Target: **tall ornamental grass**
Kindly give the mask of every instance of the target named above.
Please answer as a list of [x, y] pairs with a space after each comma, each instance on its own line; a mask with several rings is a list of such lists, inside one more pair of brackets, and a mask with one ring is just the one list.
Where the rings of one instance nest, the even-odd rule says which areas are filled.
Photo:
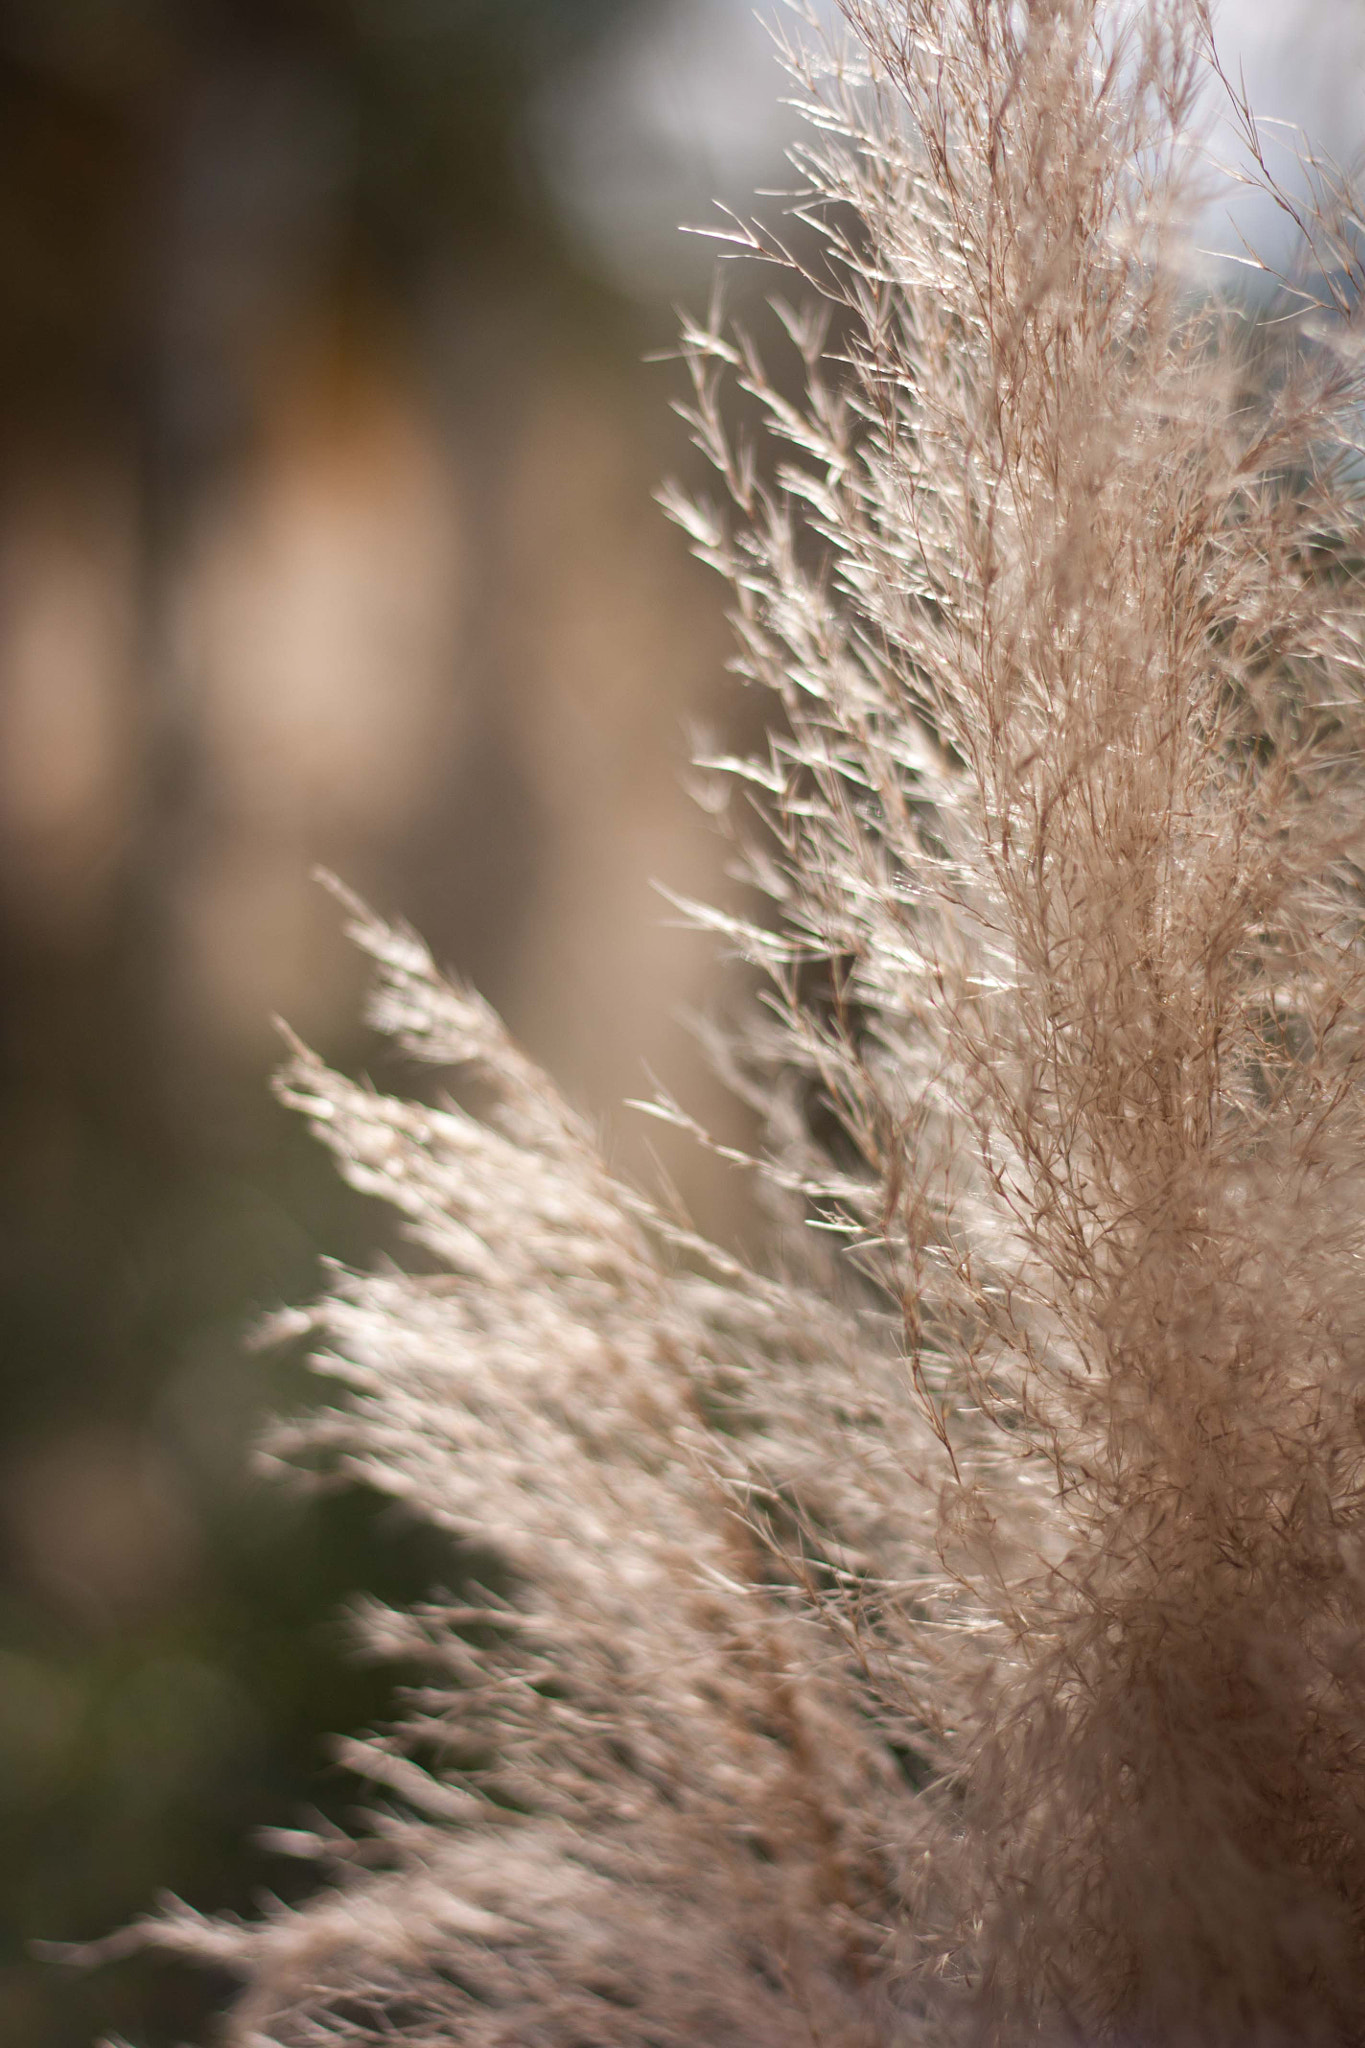
[[356, 1186], [393, 1204], [423, 1253], [414, 1272], [338, 1273], [305, 1328], [335, 1401], [277, 1434], [275, 1452], [377, 1487], [496, 1560], [498, 1593], [368, 1618], [373, 1643], [426, 1673], [397, 1728], [348, 1753], [376, 1789], [363, 1840], [311, 1839], [324, 1881], [305, 1906], [231, 1926], [170, 1907], [155, 1938], [241, 1972], [234, 2048], [400, 2043], [415, 2048], [1062, 2048], [1308, 2048], [1365, 2041], [1365, 759], [1356, 232], [1327, 172], [1313, 175], [1315, 274], [1264, 329], [1190, 291], [1181, 232], [1212, 50], [1201, 0], [846, 0], [850, 39], [788, 52], [810, 115], [793, 218], [733, 239], [788, 271], [782, 313], [802, 387], [716, 319], [686, 329], [694, 433], [719, 477], [718, 502], [673, 508], [732, 588], [740, 675], [771, 698], [771, 737], [756, 757], [709, 764], [746, 850], [751, 916], [703, 913], [759, 972], [749, 1024], [723, 1056], [761, 1120], [772, 1249], [750, 1268], [611, 1176], [592, 1137], [476, 996], [441, 979], [418, 940], [351, 909], [378, 976], [374, 1021], [419, 1060], [459, 1070], [460, 1095], [435, 1108], [382, 1096], [297, 1051], [283, 1084]]

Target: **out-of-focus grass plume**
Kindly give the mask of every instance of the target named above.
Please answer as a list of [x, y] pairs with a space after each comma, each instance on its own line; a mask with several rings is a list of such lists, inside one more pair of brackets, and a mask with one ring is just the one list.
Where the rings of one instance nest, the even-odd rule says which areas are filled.
[[724, 650], [717, 602], [648, 501], [675, 451], [666, 426], [667, 375], [642, 359], [673, 334], [669, 313], [610, 288], [561, 226], [542, 111], [562, 82], [647, 25], [651, 0], [225, 0], [199, 7], [146, 0], [13, 0], [0, 14], [0, 1039], [1, 1440], [0, 1453], [0, 2037], [38, 2048], [82, 2048], [104, 2026], [151, 2045], [195, 2034], [222, 1987], [127, 1966], [92, 1978], [35, 1960], [31, 1940], [89, 1938], [139, 1910], [168, 1882], [203, 1904], [240, 1905], [290, 1872], [250, 1837], [310, 1802], [347, 1812], [354, 1780], [329, 1764], [323, 1733], [380, 1717], [392, 1679], [354, 1661], [340, 1609], [352, 1588], [412, 1596], [457, 1574], [449, 1545], [344, 1502], [288, 1503], [252, 1488], [249, 1451], [265, 1409], [297, 1399], [298, 1385], [244, 1349], [258, 1316], [310, 1288], [318, 1250], [359, 1256], [371, 1232], [267, 1093], [278, 1012], [335, 1055], [358, 1060], [355, 968], [311, 870], [321, 861], [421, 919], [444, 956], [477, 977], [594, 1113], [645, 1085], [644, 1062], [706, 1088], [678, 1014], [704, 1001], [706, 950], [670, 931], [650, 878], [709, 888], [717, 863], [677, 781], [689, 721], [710, 717]]

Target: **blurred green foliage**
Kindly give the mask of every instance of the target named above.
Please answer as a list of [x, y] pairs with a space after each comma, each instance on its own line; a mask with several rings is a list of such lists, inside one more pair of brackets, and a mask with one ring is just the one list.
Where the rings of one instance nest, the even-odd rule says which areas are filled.
[[[525, 128], [526, 104], [544, 80], [652, 0], [60, 0], [8, 0], [0, 14], [0, 270], [6, 279], [7, 317], [0, 331], [0, 408], [31, 419], [36, 401], [69, 418], [74, 393], [127, 401], [172, 264], [177, 211], [183, 214], [186, 135], [215, 93], [283, 95], [292, 132], [284, 160], [240, 129], [234, 141], [248, 158], [245, 237], [264, 245], [307, 183], [328, 214], [326, 260], [405, 291], [433, 257], [546, 260], [555, 232]], [[223, 136], [221, 161], [207, 170], [227, 184], [240, 169], [232, 136]]]

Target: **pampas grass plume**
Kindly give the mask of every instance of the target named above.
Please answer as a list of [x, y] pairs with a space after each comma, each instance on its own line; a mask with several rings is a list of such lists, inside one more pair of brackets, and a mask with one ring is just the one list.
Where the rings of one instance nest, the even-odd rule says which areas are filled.
[[[1357, 262], [1329, 172], [1315, 175], [1318, 270], [1270, 342], [1191, 286], [1179, 250], [1198, 100], [1215, 60], [1199, 0], [848, 0], [845, 44], [801, 29], [786, 55], [810, 115], [790, 238], [737, 226], [740, 247], [787, 270], [783, 318], [805, 395], [717, 319], [687, 326], [692, 428], [722, 486], [717, 503], [672, 508], [732, 587], [741, 676], [772, 697], [771, 739], [757, 758], [712, 761], [766, 910], [704, 913], [765, 983], [728, 1068], [762, 1118], [773, 1253], [752, 1270], [610, 1176], [584, 1126], [476, 996], [441, 979], [418, 939], [350, 908], [379, 978], [374, 1020], [413, 1055], [470, 1082], [439, 1108], [377, 1095], [296, 1050], [282, 1085], [356, 1186], [393, 1204], [424, 1253], [421, 1273], [342, 1274], [304, 1317], [335, 1404], [278, 1432], [273, 1450], [385, 1491], [500, 1561], [502, 1595], [368, 1618], [373, 1641], [426, 1672], [400, 1726], [349, 1753], [376, 1789], [372, 1829], [360, 1842], [308, 1839], [325, 1879], [310, 1902], [239, 1926], [168, 1908], [153, 1938], [241, 1972], [234, 2048], [401, 2042], [423, 2048], [1010, 2048], [1308, 2048], [1365, 2041], [1365, 968]], [[765, 422], [765, 454], [732, 438], [733, 387]]]

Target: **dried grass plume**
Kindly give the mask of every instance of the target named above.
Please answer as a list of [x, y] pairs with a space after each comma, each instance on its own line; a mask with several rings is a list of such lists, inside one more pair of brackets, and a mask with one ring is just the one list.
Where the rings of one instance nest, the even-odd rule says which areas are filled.
[[[426, 1253], [423, 1274], [343, 1274], [305, 1320], [338, 1399], [276, 1445], [402, 1498], [500, 1561], [505, 1597], [371, 1616], [373, 1638], [428, 1673], [402, 1725], [356, 1755], [380, 1802], [366, 1840], [313, 1843], [329, 1874], [311, 1903], [238, 1927], [171, 1908], [156, 1938], [241, 1970], [234, 2048], [401, 2042], [413, 2048], [1009, 2048], [1305, 2048], [1365, 2041], [1365, 858], [1357, 261], [1326, 172], [1315, 179], [1318, 272], [1270, 341], [1189, 287], [1178, 233], [1210, 37], [1198, 0], [848, 0], [851, 41], [788, 52], [812, 113], [791, 245], [740, 226], [737, 241], [786, 267], [801, 399], [717, 320], [688, 328], [695, 433], [724, 485], [722, 504], [673, 508], [733, 588], [741, 674], [773, 697], [772, 738], [761, 758], [717, 761], [767, 912], [711, 919], [765, 978], [731, 1071], [764, 1120], [773, 1258], [751, 1271], [609, 1176], [591, 1138], [476, 996], [442, 982], [417, 939], [353, 912], [378, 971], [377, 1022], [419, 1059], [460, 1069], [472, 1085], [441, 1109], [385, 1098], [297, 1053], [284, 1084], [356, 1185], [393, 1203]], [[764, 419], [766, 454], [734, 440], [729, 388]]]

